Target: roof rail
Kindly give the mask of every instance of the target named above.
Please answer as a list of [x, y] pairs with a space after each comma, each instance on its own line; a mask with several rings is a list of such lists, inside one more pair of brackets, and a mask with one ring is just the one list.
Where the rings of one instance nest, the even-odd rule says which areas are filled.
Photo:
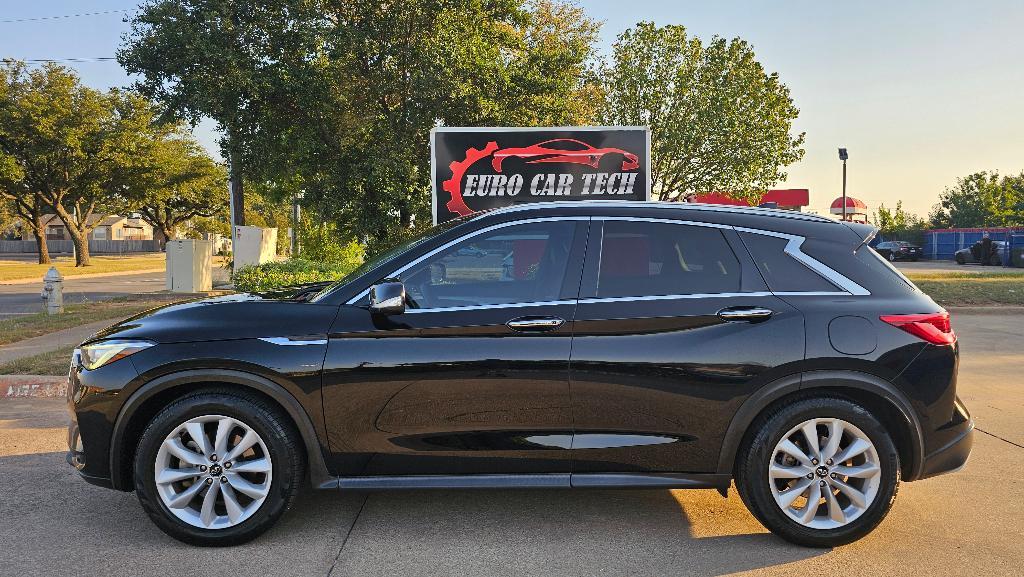
[[494, 209], [489, 213], [494, 214], [547, 208], [552, 209], [579, 206], [581, 202], [591, 205], [617, 206], [635, 208], [648, 208], [713, 212], [721, 212], [758, 215], [809, 221], [839, 224], [839, 221], [822, 216], [786, 210], [755, 207], [746, 207], [731, 205], [721, 205], [698, 203], [689, 203], [653, 201], [586, 200], [588, 201], [568, 201], [536, 202], [520, 204]]

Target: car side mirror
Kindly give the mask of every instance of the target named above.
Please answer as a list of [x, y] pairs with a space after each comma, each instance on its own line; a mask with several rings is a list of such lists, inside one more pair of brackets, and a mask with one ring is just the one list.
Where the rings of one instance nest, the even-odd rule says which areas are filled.
[[406, 292], [403, 282], [392, 279], [387, 279], [371, 287], [369, 294], [370, 306], [370, 313], [386, 315], [395, 315], [404, 313], [406, 306]]

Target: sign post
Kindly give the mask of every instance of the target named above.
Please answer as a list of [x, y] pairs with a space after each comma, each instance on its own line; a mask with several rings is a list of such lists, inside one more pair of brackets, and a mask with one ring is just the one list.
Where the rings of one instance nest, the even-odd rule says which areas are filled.
[[535, 128], [439, 127], [431, 131], [431, 154], [433, 222], [437, 224], [482, 210], [532, 202], [579, 200], [624, 200], [645, 201], [650, 199], [650, 135], [647, 127], [581, 127]]

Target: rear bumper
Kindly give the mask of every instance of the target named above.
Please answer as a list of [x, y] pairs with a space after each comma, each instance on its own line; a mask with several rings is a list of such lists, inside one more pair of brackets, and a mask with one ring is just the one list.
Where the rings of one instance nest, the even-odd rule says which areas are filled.
[[923, 479], [957, 471], [964, 467], [968, 460], [973, 444], [975, 424], [972, 418], [967, 423], [964, 431], [944, 446], [925, 457], [923, 467], [918, 479]]

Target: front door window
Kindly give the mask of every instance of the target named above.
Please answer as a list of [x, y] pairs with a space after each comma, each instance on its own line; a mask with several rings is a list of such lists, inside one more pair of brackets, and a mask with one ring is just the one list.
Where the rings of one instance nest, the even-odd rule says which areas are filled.
[[541, 222], [508, 226], [469, 238], [424, 260], [401, 275], [410, 300], [410, 307], [424, 309], [553, 301], [558, 300], [565, 278], [574, 229], [574, 222]]

